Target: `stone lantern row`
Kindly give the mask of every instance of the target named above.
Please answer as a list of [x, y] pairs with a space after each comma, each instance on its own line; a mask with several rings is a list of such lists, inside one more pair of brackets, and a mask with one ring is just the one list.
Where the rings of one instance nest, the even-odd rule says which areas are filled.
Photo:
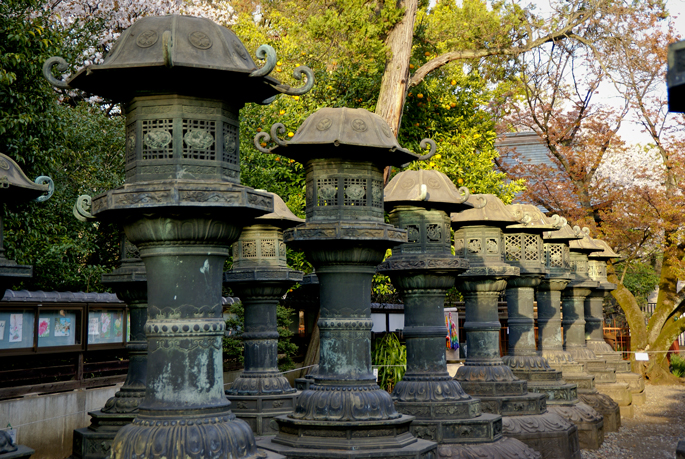
[[[268, 75], [276, 67], [276, 52], [264, 45], [256, 53], [266, 63], [259, 69], [234, 33], [206, 19], [178, 16], [142, 18], [121, 35], [102, 65], [89, 65], [64, 82], [53, 77], [52, 66], [64, 71], [61, 58], [47, 60], [44, 76], [57, 87], [79, 89], [121, 102], [126, 116], [126, 185], [93, 197], [80, 197], [74, 213], [82, 218], [119, 222], [138, 252], [124, 248], [121, 268], [104, 279], [132, 304], [132, 364], [125, 384], [101, 411], [92, 414], [93, 424], [75, 436], [75, 457], [146, 458], [398, 458], [433, 459], [437, 457], [580, 458], [580, 444], [597, 447], [608, 424], [617, 429], [617, 405], [593, 389], [595, 374], [610, 375], [625, 369], [613, 355], [602, 360], [585, 348], [584, 300], [599, 283], [588, 278], [586, 254], [601, 250], [592, 244], [569, 249], [568, 240], [589, 239], [586, 235], [558, 236], [569, 229], [523, 205], [509, 209], [493, 195], [469, 196], [468, 190], [459, 190], [443, 175], [433, 171], [401, 172], [384, 191], [382, 169], [428, 158], [436, 152], [433, 141], [421, 142], [431, 150], [422, 157], [400, 146], [386, 122], [364, 109], [323, 108], [306, 119], [290, 142], [278, 139], [282, 124], [256, 136], [256, 148], [302, 162], [306, 172], [306, 221], [294, 217], [276, 195], [240, 185], [239, 110], [248, 102], [268, 104], [279, 94], [302, 95], [314, 85], [314, 75], [306, 66], [295, 69], [294, 78], [307, 78], [303, 88], [291, 88]], [[285, 244], [303, 250], [316, 270], [320, 288], [320, 364], [307, 389], [296, 393], [277, 369], [276, 305], [283, 293], [303, 276], [286, 265]], [[391, 395], [378, 387], [371, 368], [370, 284], [377, 269], [391, 276], [406, 304], [407, 373]], [[234, 289], [245, 305], [245, 371], [226, 393], [223, 388], [222, 339], [225, 331], [221, 303], [222, 283]], [[453, 379], [445, 369], [443, 309], [445, 292], [455, 284], [465, 296], [468, 357]], [[498, 296], [505, 290], [510, 303], [511, 355], [504, 360], [499, 355]], [[544, 323], [536, 352], [532, 316], [535, 288]], [[559, 295], [563, 291], [565, 343], [560, 340]], [[233, 270], [223, 274], [223, 265], [233, 244]], [[586, 393], [578, 394], [568, 374], [577, 375]], [[394, 247], [393, 256], [383, 262], [386, 249]], [[276, 143], [272, 149], [261, 148], [262, 141]], [[589, 310], [597, 315], [596, 301]]]

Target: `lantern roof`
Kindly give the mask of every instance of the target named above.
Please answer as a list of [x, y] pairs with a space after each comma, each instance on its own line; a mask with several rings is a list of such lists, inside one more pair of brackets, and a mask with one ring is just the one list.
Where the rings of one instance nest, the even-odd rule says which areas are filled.
[[603, 248], [595, 244], [593, 239], [589, 236], [589, 230], [587, 227], [583, 227], [582, 230], [583, 236], [582, 238], [569, 241], [570, 251], [577, 252], [589, 254], [593, 252], [601, 251]]
[[483, 225], [503, 227], [512, 224], [517, 223], [517, 220], [507, 207], [497, 196], [490, 194], [471, 194], [466, 203], [474, 207], [460, 212], [451, 214], [452, 227], [455, 228], [466, 226]]
[[[423, 149], [430, 143], [431, 150], [428, 154], [421, 156], [401, 147], [389, 126], [379, 115], [360, 108], [334, 108], [326, 107], [318, 110], [309, 116], [302, 124], [290, 141], [280, 140], [276, 134], [285, 132], [285, 126], [279, 122], [271, 128], [271, 135], [264, 132], [257, 134], [254, 142], [257, 149], [266, 153], [272, 153], [291, 158], [303, 164], [312, 159], [321, 159], [340, 158], [353, 161], [369, 161], [382, 165], [403, 166], [412, 161], [429, 159], [435, 153], [436, 145], [432, 140], [425, 139], [420, 143]], [[275, 141], [278, 145], [270, 149], [263, 148], [261, 142]], [[336, 148], [324, 148], [327, 146]]]
[[[287, 206], [279, 195], [271, 192], [266, 192], [273, 197], [274, 207], [274, 212], [255, 218], [255, 224], [269, 224], [283, 228], [290, 228], [305, 222], [305, 220], [294, 215]], [[265, 191], [263, 190], [255, 190], [258, 191]]]
[[18, 202], [27, 201], [35, 199], [42, 201], [46, 200], [53, 194], [54, 186], [50, 178], [42, 176], [37, 178], [36, 182], [32, 182], [24, 173], [17, 163], [9, 157], [0, 153], [0, 202]]
[[505, 230], [508, 232], [535, 232], [542, 233], [547, 230], [559, 230], [562, 226], [562, 219], [557, 215], [550, 217], [545, 216], [536, 206], [529, 204], [512, 204], [505, 207], [514, 215], [518, 222], [512, 225], [508, 225]]
[[[54, 85], [61, 88], [75, 88], [117, 101], [126, 102], [133, 97], [166, 94], [173, 94], [248, 102], [267, 103], [280, 92], [290, 93], [290, 87], [267, 75], [276, 66], [276, 53], [270, 47], [257, 53], [258, 58], [268, 58], [264, 69], [259, 69], [238, 37], [230, 30], [206, 18], [176, 15], [142, 17], [123, 32], [114, 44], [102, 64], [86, 66], [62, 83], [51, 74], [51, 67], [57, 65], [59, 71], [67, 71], [66, 62], [60, 58], [51, 58], [44, 65], [44, 75]], [[299, 66], [295, 73], [296, 79], [304, 71], [308, 79], [308, 86], [313, 83], [313, 72]]]
[[399, 173], [385, 186], [384, 199], [385, 208], [389, 209], [404, 205], [437, 208], [450, 212], [456, 212], [460, 210], [473, 208], [466, 202], [470, 195], [468, 188], [462, 187], [458, 189], [454, 184], [444, 173], [434, 170], [408, 170]]
[[545, 231], [543, 234], [543, 240], [550, 242], [567, 242], [572, 240], [581, 239], [585, 236], [584, 235], [580, 227], [576, 226], [572, 227], [568, 224], [567, 220], [563, 217], [561, 217], [561, 225], [560, 229], [553, 231]]
[[587, 258], [602, 260], [618, 259], [622, 257], [614, 251], [608, 244], [608, 243], [600, 239], [593, 239], [592, 241], [602, 249], [596, 252], [592, 252]]

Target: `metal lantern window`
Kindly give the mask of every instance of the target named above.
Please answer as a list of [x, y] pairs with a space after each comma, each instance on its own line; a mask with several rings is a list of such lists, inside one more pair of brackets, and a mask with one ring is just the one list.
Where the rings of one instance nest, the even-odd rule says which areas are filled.
[[126, 139], [126, 181], [131, 182], [172, 178], [200, 180], [219, 177], [223, 180], [238, 183], [240, 170], [239, 155], [239, 133], [238, 110], [223, 101], [209, 100], [178, 96], [153, 96], [139, 98], [123, 107], [127, 116]]

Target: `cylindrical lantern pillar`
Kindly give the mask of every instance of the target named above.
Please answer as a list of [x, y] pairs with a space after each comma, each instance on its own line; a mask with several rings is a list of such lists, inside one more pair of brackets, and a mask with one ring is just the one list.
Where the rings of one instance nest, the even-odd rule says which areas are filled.
[[580, 454], [577, 427], [557, 414], [548, 412], [546, 406], [547, 395], [528, 392], [527, 381], [516, 378], [509, 366], [502, 361], [499, 347], [501, 326], [498, 313], [498, 298], [506, 288], [508, 280], [520, 274], [519, 268], [505, 263], [504, 238], [502, 228], [517, 223], [516, 219], [507, 209], [500, 199], [493, 195], [472, 195], [468, 201], [475, 208], [452, 214], [452, 225], [455, 230], [454, 239], [455, 255], [469, 260], [470, 269], [456, 279], [456, 286], [464, 296], [466, 313], [464, 328], [467, 336], [466, 364], [459, 368], [455, 377], [467, 393], [480, 399], [483, 412], [503, 415], [503, 430], [504, 434], [518, 439], [540, 452], [544, 458], [578, 458]]
[[560, 228], [564, 222], [556, 215], [553, 220], [545, 217], [539, 209], [532, 205], [515, 204], [507, 206], [520, 223], [504, 227], [504, 234], [506, 261], [520, 269], [521, 275], [508, 280], [506, 293], [508, 314], [508, 355], [503, 357], [503, 361], [510, 366], [517, 377], [528, 380], [528, 391], [547, 395], [547, 409], [563, 417], [577, 426], [581, 448], [586, 449], [598, 449], [604, 440], [603, 418], [601, 414], [579, 400], [577, 396], [577, 385], [563, 381], [562, 372], [551, 368], [545, 358], [537, 352], [535, 343], [534, 316], [534, 300], [535, 288], [541, 284], [548, 272], [545, 260], [544, 244], [542, 237], [543, 232]]
[[572, 355], [563, 349], [561, 318], [561, 293], [568, 283], [572, 281], [569, 241], [583, 238], [583, 234], [578, 227], [571, 228], [562, 217], [563, 226], [557, 231], [546, 231], [543, 235], [545, 254], [545, 261], [548, 273], [537, 290], [536, 295], [538, 310], [538, 326], [539, 330], [538, 345], [542, 356], [546, 358], [551, 367], [561, 371], [565, 381], [577, 384], [578, 398], [604, 417], [604, 432], [616, 432], [620, 426], [620, 414], [618, 405], [609, 397], [598, 392], [595, 388], [595, 377], [585, 371], [584, 366], [573, 359]]
[[592, 350], [588, 349], [586, 344], [585, 325], [585, 300], [600, 283], [590, 278], [589, 273], [588, 254], [602, 249], [591, 240], [588, 228], [583, 228], [584, 238], [570, 241], [570, 251], [571, 271], [574, 277], [562, 293], [562, 306], [564, 333], [564, 348], [573, 356], [574, 360], [584, 365], [587, 371], [595, 376], [595, 386], [599, 392], [609, 396], [620, 406], [621, 416], [633, 417], [632, 395], [626, 384], [616, 382], [616, 370], [604, 360], [598, 359]]
[[604, 360], [607, 364], [615, 369], [617, 381], [628, 385], [631, 392], [633, 405], [642, 405], [646, 399], [644, 378], [639, 374], [631, 372], [630, 360], [623, 360], [622, 353], [614, 351], [605, 341], [603, 332], [604, 320], [603, 306], [606, 295], [617, 286], [607, 281], [607, 260], [621, 258], [609, 246], [606, 242], [598, 239], [593, 239], [594, 243], [604, 250], [591, 253], [588, 257], [589, 277], [599, 282], [599, 286], [591, 292], [585, 301], [586, 329], [586, 342], [588, 349], [592, 350], [598, 358]]
[[407, 370], [402, 380], [395, 385], [392, 395], [399, 412], [415, 416], [411, 429], [416, 436], [438, 442], [438, 456], [442, 458], [453, 457], [528, 457], [537, 453], [516, 439], [502, 437], [502, 418], [498, 415], [482, 413], [479, 400], [471, 398], [447, 372], [445, 346], [444, 302], [446, 293], [454, 284], [455, 277], [468, 269], [468, 262], [451, 254], [450, 212], [463, 209], [469, 193], [465, 187], [458, 191], [452, 182], [439, 171], [402, 171], [385, 188], [385, 204], [390, 213], [390, 223], [407, 231], [409, 241], [393, 249], [393, 255], [379, 266], [379, 272], [389, 276], [403, 299], [405, 320], [404, 333], [407, 349]]
[[323, 108], [308, 117], [289, 143], [275, 138], [280, 126], [276, 124], [270, 132], [279, 146], [269, 151], [261, 147], [261, 139], [271, 140], [267, 133], [258, 134], [254, 143], [259, 149], [295, 159], [306, 167], [306, 223], [285, 231], [284, 240], [297, 248], [302, 248], [315, 269], [320, 285], [320, 364], [308, 389], [302, 392], [291, 415], [275, 417], [280, 432], [273, 438], [260, 441], [258, 445], [291, 458], [365, 458], [371, 456], [401, 458], [434, 458], [436, 443], [414, 437], [408, 430], [413, 417], [398, 413], [389, 394], [377, 386], [371, 367], [370, 339], [372, 325], [370, 311], [372, 277], [388, 248], [407, 241], [407, 233], [384, 222], [382, 169], [387, 165], [399, 165], [417, 159], [416, 155], [400, 147], [387, 124], [381, 117], [362, 109]]
[[288, 268], [286, 260], [286, 246], [283, 240], [283, 229], [294, 226], [305, 221], [293, 215], [278, 195], [270, 193], [274, 200], [274, 212], [255, 219], [254, 224], [244, 228], [239, 240], [233, 244], [233, 268], [224, 275], [224, 285], [231, 288], [244, 305], [244, 329], [241, 336], [244, 343], [244, 371], [226, 392], [237, 417], [246, 421], [258, 436], [274, 434], [278, 431], [272, 427], [272, 419], [276, 416], [292, 413], [298, 393], [278, 369], [278, 341], [277, 308], [280, 299], [292, 285], [302, 281], [302, 273]]

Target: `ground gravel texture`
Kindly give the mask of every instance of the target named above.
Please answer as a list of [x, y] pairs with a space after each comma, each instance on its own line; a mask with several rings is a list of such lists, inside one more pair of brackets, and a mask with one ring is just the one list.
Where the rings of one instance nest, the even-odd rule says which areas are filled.
[[646, 390], [647, 400], [644, 405], [635, 407], [635, 415], [632, 419], [628, 418], [622, 418], [622, 426], [618, 432], [605, 434], [605, 440], [600, 449], [591, 451], [586, 449], [581, 451], [582, 459], [650, 459], [675, 458], [676, 446], [679, 440], [685, 440], [685, 385], [672, 386], [665, 386], [647, 385]]

